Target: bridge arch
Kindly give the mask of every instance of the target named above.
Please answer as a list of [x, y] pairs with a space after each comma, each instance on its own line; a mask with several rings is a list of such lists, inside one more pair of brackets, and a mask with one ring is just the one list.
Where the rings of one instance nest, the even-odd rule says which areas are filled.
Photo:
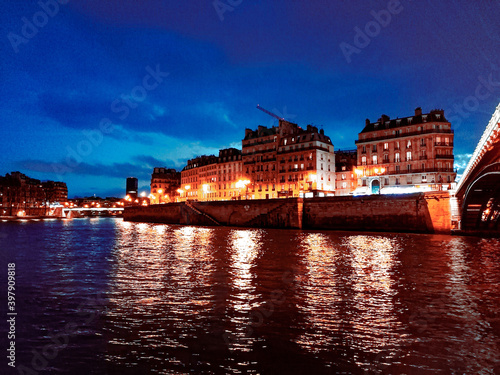
[[468, 188], [464, 196], [462, 209], [461, 226], [461, 230], [484, 230], [496, 232], [500, 230], [499, 226], [500, 220], [500, 162], [496, 162], [486, 167], [480, 172], [478, 177], [474, 181]]

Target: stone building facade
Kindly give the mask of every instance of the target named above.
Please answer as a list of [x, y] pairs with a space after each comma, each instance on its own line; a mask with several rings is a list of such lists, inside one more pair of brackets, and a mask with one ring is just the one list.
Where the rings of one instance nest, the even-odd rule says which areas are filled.
[[371, 122], [367, 119], [364, 129], [360, 132], [357, 142], [357, 162], [358, 166], [356, 170], [358, 185], [356, 192], [361, 194], [392, 193], [415, 191], [426, 191], [447, 190], [453, 186], [456, 175], [454, 168], [453, 142], [454, 134], [449, 121], [445, 118], [443, 110], [433, 110], [427, 114], [423, 114], [421, 108], [416, 108], [414, 116], [392, 119], [383, 114], [377, 122]]
[[357, 165], [357, 150], [355, 149], [353, 150], [349, 150], [335, 151], [336, 184], [336, 195], [350, 195], [357, 187], [357, 176], [355, 172]]
[[177, 191], [179, 189], [181, 181], [181, 173], [176, 171], [175, 169], [156, 167], [153, 171], [151, 178], [151, 191], [150, 200], [151, 204], [168, 203], [176, 201]]
[[246, 129], [242, 145], [243, 172], [250, 183], [250, 199], [263, 199], [284, 197], [317, 196], [333, 195], [335, 188], [335, 161], [334, 148], [330, 138], [325, 135], [323, 130], [318, 131], [316, 127], [309, 125], [304, 129], [293, 123], [281, 119], [278, 127], [268, 128], [261, 126], [256, 130]]

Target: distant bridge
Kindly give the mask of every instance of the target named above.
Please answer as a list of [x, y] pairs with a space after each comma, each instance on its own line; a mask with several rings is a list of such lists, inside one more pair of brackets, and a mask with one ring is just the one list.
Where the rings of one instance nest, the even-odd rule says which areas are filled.
[[64, 218], [65, 217], [70, 217], [72, 212], [77, 212], [80, 214], [87, 214], [87, 216], [91, 216], [94, 214], [100, 214], [104, 212], [107, 213], [118, 213], [123, 212], [124, 208], [123, 207], [117, 208], [99, 207], [101, 208], [89, 207], [91, 208], [79, 207], [75, 207], [71, 208], [64, 208], [62, 209]]
[[500, 229], [499, 225], [500, 219], [500, 103], [496, 109], [483, 134], [457, 186], [455, 194], [460, 208], [460, 230], [467, 231], [490, 232], [496, 234], [500, 234]]

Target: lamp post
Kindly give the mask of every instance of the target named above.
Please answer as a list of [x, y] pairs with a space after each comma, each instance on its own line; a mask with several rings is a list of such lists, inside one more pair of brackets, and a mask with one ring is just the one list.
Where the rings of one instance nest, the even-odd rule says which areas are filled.
[[[240, 189], [242, 188], [246, 188], [246, 193], [245, 198], [247, 201], [248, 197], [248, 185], [249, 185], [251, 181], [249, 180], [240, 180], [236, 182], [236, 188]], [[240, 198], [241, 196], [241, 189], [240, 191]]]

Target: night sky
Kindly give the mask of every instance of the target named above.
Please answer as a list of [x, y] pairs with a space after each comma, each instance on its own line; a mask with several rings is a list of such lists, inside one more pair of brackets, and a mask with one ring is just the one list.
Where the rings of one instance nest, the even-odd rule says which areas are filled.
[[500, 3], [496, 1], [409, 1], [201, 0], [60, 0], [24, 1], [1, 0], [0, 87], [0, 175], [18, 170], [34, 178], [66, 181], [70, 197], [96, 194], [102, 196], [124, 196], [126, 176], [138, 176], [143, 192], [148, 189], [152, 168], [158, 165], [182, 169], [188, 159], [201, 154], [218, 153], [219, 148], [240, 147], [244, 129], [277, 125], [277, 121], [255, 108], [258, 104], [301, 126], [311, 124], [323, 128], [337, 149], [351, 149], [367, 118], [374, 122], [384, 113], [392, 118], [408, 116], [420, 105], [425, 113], [435, 108], [443, 108], [455, 131], [456, 166], [463, 169], [500, 99]]

